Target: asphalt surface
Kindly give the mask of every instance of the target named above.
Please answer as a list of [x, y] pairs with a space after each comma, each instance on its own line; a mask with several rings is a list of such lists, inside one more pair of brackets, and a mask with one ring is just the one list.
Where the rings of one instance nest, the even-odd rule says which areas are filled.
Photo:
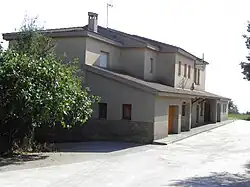
[[58, 187], [80, 187], [84, 186], [99, 187], [156, 187], [160, 186], [195, 187], [213, 187], [217, 186], [236, 187], [250, 187], [250, 122], [242, 121], [237, 121], [232, 123], [183, 140], [169, 145], [157, 145], [134, 147], [128, 149], [110, 153], [96, 159], [90, 159], [80, 163], [71, 164], [12, 171], [0, 172], [0, 187], [10, 187], [14, 186], [23, 187], [45, 187], [49, 186]]

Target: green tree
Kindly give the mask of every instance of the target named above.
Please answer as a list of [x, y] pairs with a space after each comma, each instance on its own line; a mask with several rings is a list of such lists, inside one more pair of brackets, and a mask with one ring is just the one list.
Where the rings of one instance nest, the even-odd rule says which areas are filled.
[[0, 129], [1, 135], [7, 137], [8, 141], [11, 145], [15, 139], [17, 134], [19, 134], [18, 139], [22, 140], [27, 133], [32, 139], [35, 128], [43, 126], [47, 126], [51, 127], [59, 124], [66, 128], [70, 128], [74, 126], [84, 124], [92, 114], [92, 107], [94, 103], [98, 101], [98, 97], [91, 95], [88, 89], [82, 86], [82, 78], [75, 72], [79, 72], [79, 63], [75, 61], [74, 63], [67, 64], [63, 64], [61, 59], [57, 58], [54, 52], [54, 45], [52, 40], [41, 33], [35, 26], [35, 22], [33, 20], [22, 27], [20, 34], [15, 44], [10, 48], [5, 51], [1, 51], [2, 62], [0, 68]]
[[234, 104], [233, 101], [229, 101], [228, 110], [229, 108], [229, 114], [239, 114], [238, 108], [237, 105]]
[[242, 72], [244, 76], [244, 80], [245, 79], [249, 81], [250, 81], [250, 62], [249, 64], [250, 58], [250, 34], [249, 36], [250, 30], [250, 23], [248, 23], [247, 30], [248, 34], [243, 35], [243, 36], [245, 39], [245, 43], [248, 50], [249, 51], [247, 57], [246, 56], [247, 62], [241, 62], [240, 64], [243, 71]]
[[0, 52], [2, 52], [3, 51], [2, 42], [0, 42]]

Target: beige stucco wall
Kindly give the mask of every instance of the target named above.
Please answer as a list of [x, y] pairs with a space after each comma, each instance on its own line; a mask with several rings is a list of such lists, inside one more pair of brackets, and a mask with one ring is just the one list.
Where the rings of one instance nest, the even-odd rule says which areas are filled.
[[[217, 102], [221, 105], [221, 121], [227, 120], [228, 118], [228, 101], [221, 101]], [[223, 109], [223, 104], [226, 104], [226, 111], [224, 114]]]
[[[198, 124], [202, 124], [204, 123], [205, 107], [204, 103], [200, 103], [196, 102], [192, 104], [192, 119], [191, 121], [192, 125]], [[199, 105], [199, 118], [198, 123], [196, 122], [197, 116], [197, 105]], [[203, 112], [201, 116], [201, 113], [201, 105], [203, 105]]]
[[174, 129], [175, 133], [180, 133], [181, 129], [181, 120], [182, 122], [181, 109], [182, 103], [187, 100], [180, 99], [176, 98], [168, 97], [155, 97], [155, 101], [154, 114], [155, 114], [154, 121], [154, 135], [155, 139], [157, 139], [165, 137], [168, 135], [168, 114], [169, 106], [177, 106], [177, 110], [176, 119], [174, 126]]
[[175, 53], [158, 53], [156, 65], [156, 72], [155, 79], [162, 83], [167, 85], [170, 86], [174, 86], [175, 73]]
[[81, 64], [82, 63], [83, 65], [85, 57], [86, 39], [85, 37], [77, 37], [67, 38], [63, 37], [65, 38], [56, 38], [54, 39], [56, 46], [55, 51], [58, 56], [64, 58], [64, 56], [66, 61], [71, 61], [76, 58], [78, 58]]
[[121, 63], [122, 70], [128, 73], [133, 76], [138, 77], [143, 79], [144, 77], [144, 71], [145, 57], [146, 49], [144, 48], [127, 48], [121, 50], [121, 59], [120, 63]]
[[[182, 129], [186, 129], [185, 130], [189, 129], [189, 125], [191, 118], [190, 116], [192, 115], [191, 110], [192, 108], [191, 107], [192, 103], [191, 105], [191, 100], [189, 99], [185, 100], [182, 100], [181, 106], [182, 104], [184, 104], [185, 101], [185, 116], [183, 116], [181, 115], [181, 123]], [[181, 107], [181, 113], [182, 115], [182, 106]]]
[[154, 110], [155, 115], [154, 120], [154, 139], [159, 139], [167, 136], [168, 134], [168, 101], [166, 98], [162, 97], [156, 97], [155, 102], [155, 106]]
[[[189, 89], [191, 88], [192, 84], [194, 81], [194, 62], [196, 62], [192, 59], [184, 56], [184, 55], [178, 53], [176, 54], [175, 71], [175, 87], [181, 87], [182, 81], [184, 81], [184, 88]], [[195, 89], [198, 90], [205, 90], [205, 70], [200, 69], [200, 85], [196, 85]], [[178, 75], [178, 73], [179, 61], [180, 61], [182, 65], [181, 68], [181, 76]], [[187, 77], [184, 77], [184, 64], [187, 64]], [[189, 64], [191, 66], [190, 77], [189, 79], [188, 77], [188, 68]]]
[[[147, 122], [154, 122], [154, 100], [155, 102], [154, 96], [146, 92], [120, 83], [112, 79], [109, 79], [96, 74], [91, 72], [87, 72], [87, 84], [90, 88], [92, 93], [97, 95], [101, 97], [101, 102], [107, 103], [107, 116], [108, 120], [122, 120], [122, 104], [132, 104], [132, 121]], [[98, 118], [98, 110], [95, 108], [93, 115], [93, 118]]]
[[101, 52], [105, 52], [109, 54], [108, 59], [108, 68], [115, 69], [120, 69], [121, 65], [120, 61], [121, 57], [121, 51], [119, 47], [110, 44], [104, 43], [106, 42], [99, 41], [95, 39], [91, 38], [88, 37], [86, 40], [86, 55], [85, 60], [86, 64], [91, 65], [99, 65], [99, 60]]
[[[146, 80], [150, 80], [148, 81], [154, 80], [155, 76], [157, 72], [156, 71], [156, 66], [158, 62], [157, 55], [158, 54], [154, 51], [149, 49], [146, 49], [145, 52], [145, 57], [144, 74], [144, 79]], [[151, 67], [151, 57], [153, 60], [153, 70], [152, 74], [150, 71]]]

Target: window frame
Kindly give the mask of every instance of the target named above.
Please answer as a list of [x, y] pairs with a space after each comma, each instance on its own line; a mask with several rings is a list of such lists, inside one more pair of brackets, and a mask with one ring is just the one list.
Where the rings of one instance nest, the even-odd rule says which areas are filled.
[[200, 85], [200, 70], [199, 68], [197, 73], [198, 73], [197, 79], [198, 77], [197, 84]]
[[201, 103], [200, 106], [200, 116], [203, 116], [204, 110], [204, 103]]
[[[186, 104], [183, 103], [182, 106], [182, 117], [186, 116]], [[183, 109], [184, 109], [184, 110], [183, 111]]]
[[179, 61], [178, 66], [178, 76], [181, 76], [181, 68], [182, 64], [181, 61]]
[[197, 68], [194, 68], [194, 81], [196, 85], [197, 83]]
[[[122, 104], [122, 120], [131, 120], [132, 118], [132, 104]], [[129, 108], [129, 112], [130, 112], [129, 116], [125, 116], [125, 107], [128, 107]]]
[[154, 66], [154, 59], [152, 58], [150, 58], [150, 68], [149, 73], [153, 74]]
[[223, 104], [223, 113], [226, 114], [227, 110], [227, 104]]
[[188, 77], [190, 80], [191, 76], [191, 65], [188, 65]]
[[[105, 51], [100, 51], [100, 56], [99, 63], [99, 67], [104, 68], [108, 68], [109, 60], [109, 53]], [[105, 54], [107, 58], [106, 65], [105, 67], [101, 65], [101, 60], [102, 54]]]
[[184, 77], [187, 77], [187, 64], [184, 64]]
[[[98, 103], [98, 119], [105, 120], [107, 119], [107, 114], [108, 116], [107, 111], [107, 107], [108, 109], [107, 103]], [[101, 108], [104, 109], [102, 107], [104, 106], [105, 110], [104, 118], [102, 115]]]

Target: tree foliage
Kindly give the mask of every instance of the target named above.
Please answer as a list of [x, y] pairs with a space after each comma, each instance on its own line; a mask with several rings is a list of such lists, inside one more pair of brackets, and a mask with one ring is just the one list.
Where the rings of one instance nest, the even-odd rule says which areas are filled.
[[[245, 43], [248, 50], [249, 51], [247, 57], [246, 56], [247, 62], [241, 62], [240, 64], [243, 71], [242, 72], [244, 76], [244, 80], [245, 79], [249, 81], [250, 81], [250, 62], [249, 64], [250, 58], [250, 35], [248, 34], [247, 34], [243, 35], [243, 36], [245, 40]], [[247, 32], [250, 33], [250, 22], [247, 27]]]
[[237, 105], [234, 104], [233, 101], [229, 101], [229, 105], [228, 106], [229, 112], [227, 113], [232, 114], [239, 114], [239, 113]]
[[33, 132], [36, 127], [44, 126], [54, 126], [58, 124], [68, 128], [77, 125], [84, 124], [92, 114], [92, 105], [98, 101], [98, 97], [91, 95], [88, 89], [82, 86], [82, 78], [75, 73], [79, 70], [79, 62], [75, 62], [68, 64], [63, 64], [61, 60], [54, 54], [54, 44], [52, 40], [41, 33], [35, 26], [34, 20], [23, 26], [17, 40], [9, 49], [0, 52], [2, 59], [0, 67], [0, 131], [12, 139], [13, 134], [25, 127], [25, 134]]

